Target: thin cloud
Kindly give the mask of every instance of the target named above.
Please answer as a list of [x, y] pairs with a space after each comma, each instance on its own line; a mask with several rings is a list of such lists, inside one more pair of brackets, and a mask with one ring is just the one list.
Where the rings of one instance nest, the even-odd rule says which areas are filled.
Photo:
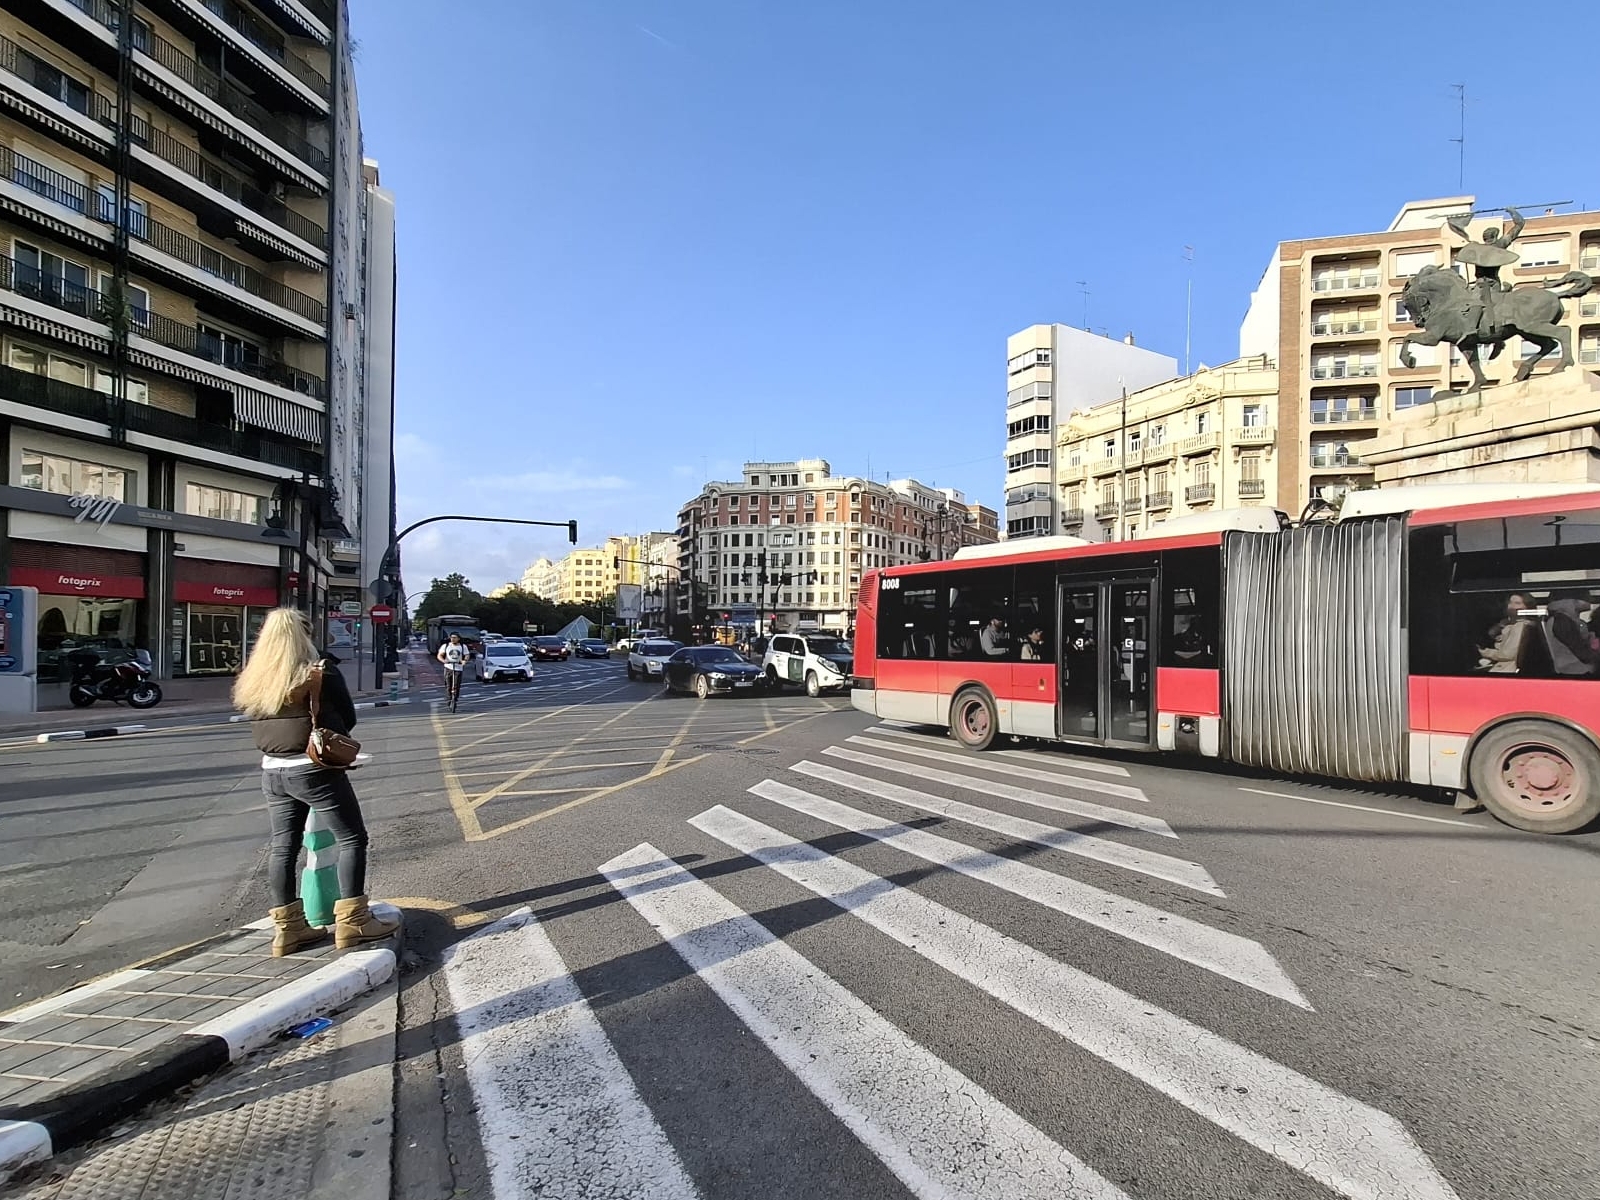
[[636, 23], [634, 27], [641, 32], [660, 43], [674, 50], [680, 49], [677, 43], [672, 41], [641, 24]]

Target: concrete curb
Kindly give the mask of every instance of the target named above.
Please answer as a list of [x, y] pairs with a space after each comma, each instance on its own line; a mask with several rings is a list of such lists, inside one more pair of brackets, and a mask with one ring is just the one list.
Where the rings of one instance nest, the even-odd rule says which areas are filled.
[[[126, 1116], [188, 1083], [271, 1043], [291, 1026], [337, 1010], [393, 978], [397, 963], [395, 950], [383, 947], [348, 951], [312, 973], [173, 1038], [129, 1063], [83, 1078], [49, 1099], [12, 1108], [0, 1104], [0, 1186], [20, 1169], [48, 1160], [55, 1154], [87, 1142]], [[390, 918], [401, 914], [393, 906], [374, 903], [373, 912]]]
[[96, 739], [140, 732], [146, 730], [148, 726], [141, 724], [134, 724], [85, 730], [57, 731], [38, 734], [32, 739], [37, 743], [56, 741]]

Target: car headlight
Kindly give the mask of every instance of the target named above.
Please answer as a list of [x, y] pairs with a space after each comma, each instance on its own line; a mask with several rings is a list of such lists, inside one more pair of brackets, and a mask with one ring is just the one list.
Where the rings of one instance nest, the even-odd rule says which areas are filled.
[[831, 673], [837, 675], [842, 675], [842, 670], [838, 665], [830, 660], [825, 659], [818, 660], [819, 667], [826, 673]]
[[708, 678], [714, 682], [725, 683], [730, 680], [730, 676], [722, 672], [710, 672]]

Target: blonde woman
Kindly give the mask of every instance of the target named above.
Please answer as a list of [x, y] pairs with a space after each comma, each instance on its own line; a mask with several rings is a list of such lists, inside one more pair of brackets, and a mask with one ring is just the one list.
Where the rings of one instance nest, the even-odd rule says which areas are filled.
[[295, 872], [304, 829], [312, 809], [321, 814], [335, 837], [340, 898], [335, 904], [335, 946], [345, 948], [388, 937], [398, 926], [371, 914], [365, 883], [368, 836], [347, 771], [317, 767], [305, 753], [312, 728], [309, 701], [314, 672], [321, 675], [319, 714], [321, 727], [348, 734], [356, 723], [354, 706], [344, 680], [332, 662], [325, 662], [313, 644], [306, 617], [296, 609], [280, 608], [269, 613], [233, 689], [234, 706], [250, 718], [256, 747], [262, 751], [262, 785], [272, 826], [268, 866], [274, 928], [273, 954], [281, 957], [323, 940], [327, 930], [309, 925], [296, 890]]

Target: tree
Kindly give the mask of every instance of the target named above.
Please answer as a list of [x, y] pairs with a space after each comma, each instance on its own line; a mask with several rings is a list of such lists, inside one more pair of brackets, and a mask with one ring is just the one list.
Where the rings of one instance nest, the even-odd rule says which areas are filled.
[[429, 589], [416, 609], [414, 622], [420, 624], [435, 616], [450, 614], [470, 614], [484, 602], [484, 597], [470, 587], [470, 583], [461, 573], [452, 573], [443, 579], [433, 578]]

